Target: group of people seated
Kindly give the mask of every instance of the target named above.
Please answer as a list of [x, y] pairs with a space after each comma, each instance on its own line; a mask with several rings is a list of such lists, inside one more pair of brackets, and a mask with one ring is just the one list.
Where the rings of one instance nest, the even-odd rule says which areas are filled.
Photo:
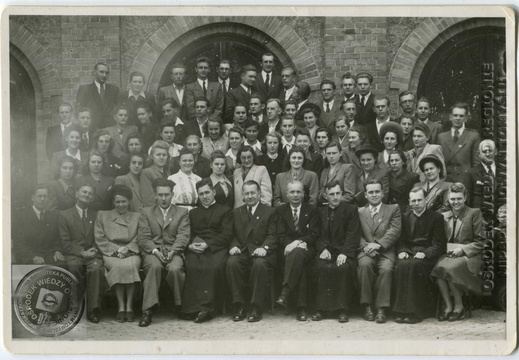
[[274, 55], [263, 54], [259, 72], [252, 64], [242, 67], [241, 84], [233, 86], [229, 78], [230, 62], [220, 61], [217, 82], [209, 82], [210, 64], [206, 58], [196, 59], [196, 81], [184, 86], [185, 66], [176, 63], [171, 70], [172, 85], [160, 88], [157, 97], [144, 91], [144, 74], [132, 72], [128, 92], [106, 83], [110, 68], [101, 62], [95, 66], [95, 81], [78, 89], [76, 122], [71, 104], [63, 103], [57, 108], [60, 124], [47, 130], [47, 148], [51, 178], [48, 184], [38, 185], [32, 195], [33, 205], [14, 218], [24, 224], [12, 226], [16, 263], [83, 265], [87, 272], [75, 274], [86, 283], [88, 320], [98, 322], [106, 282], [118, 299], [117, 322], [135, 321], [134, 298], [142, 295], [142, 313], [138, 326], [148, 326], [159, 303], [159, 288], [164, 277], [172, 295], [175, 308], [182, 317], [199, 323], [211, 319], [226, 302], [234, 306], [233, 320], [259, 321], [273, 299], [279, 307], [295, 306], [297, 320], [306, 321], [308, 308], [313, 309], [312, 321], [332, 316], [345, 323], [355, 302], [362, 304], [364, 320], [385, 323], [390, 309], [399, 323], [416, 323], [434, 314], [438, 289], [443, 303], [437, 320], [458, 321], [466, 316], [461, 294], [467, 292], [481, 294], [482, 225], [494, 216], [482, 207], [485, 186], [495, 187], [497, 145], [491, 140], [480, 141], [478, 133], [464, 126], [469, 118], [469, 105], [457, 102], [450, 111], [450, 130], [430, 118], [430, 102], [407, 91], [400, 93], [401, 116], [396, 120], [389, 116], [389, 98], [371, 94], [373, 78], [369, 73], [343, 76], [340, 97], [333, 81], [323, 80], [320, 86], [321, 98], [315, 103], [309, 102], [310, 88], [306, 82], [298, 82], [294, 68], [285, 66], [279, 75], [274, 73]]

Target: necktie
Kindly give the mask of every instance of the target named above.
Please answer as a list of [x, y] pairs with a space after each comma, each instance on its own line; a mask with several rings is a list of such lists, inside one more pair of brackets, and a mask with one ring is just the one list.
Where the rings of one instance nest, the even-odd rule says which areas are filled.
[[459, 138], [459, 130], [457, 129], [455, 129], [454, 134], [454, 142], [457, 142]]
[[458, 218], [456, 217], [454, 217], [453, 220], [453, 228], [451, 236], [449, 240], [449, 243], [454, 243], [456, 231], [456, 227]]
[[207, 98], [207, 92], [206, 83], [204, 79], [203, 83], [203, 87], [204, 97]]
[[222, 81], [222, 82], [223, 91], [224, 97], [227, 92], [227, 90], [226, 81]]
[[293, 215], [294, 227], [297, 233], [299, 231], [298, 222], [299, 224], [299, 219], [297, 213], [297, 209], [293, 209]]
[[39, 220], [42, 221], [44, 220], [44, 211], [41, 211], [39, 215]]
[[365, 97], [363, 96], [361, 96], [361, 106], [364, 106], [365, 104]]
[[123, 130], [122, 129], [118, 129], [120, 139], [121, 138], [122, 140], [123, 136]]
[[270, 85], [269, 80], [270, 82], [270, 74], [268, 73], [267, 72], [265, 84], [267, 89], [268, 89]]
[[487, 174], [493, 178], [495, 177], [494, 172], [493, 173], [492, 169], [490, 165], [488, 165], [486, 166]]
[[371, 207], [371, 215], [373, 219], [378, 213], [378, 209], [377, 207], [373, 207], [372, 209]]
[[225, 197], [228, 197], [229, 193], [229, 190], [226, 183], [224, 182], [226, 181], [222, 181], [221, 180], [220, 185], [225, 195]]
[[88, 145], [89, 141], [88, 137], [88, 133], [85, 132], [83, 135], [82, 141], [84, 142], [82, 143]]
[[327, 113], [330, 112], [330, 108], [329, 103], [326, 103], [326, 111]]
[[100, 96], [102, 101], [104, 101], [104, 95], [105, 93], [104, 84], [101, 84], [100, 89]]
[[335, 209], [331, 208], [329, 208], [329, 224], [328, 222], [330, 236], [333, 228], [334, 219]]
[[86, 209], [83, 209], [82, 212], [82, 219], [83, 225], [85, 229], [86, 232], [87, 226], [87, 218]]
[[249, 206], [248, 208], [249, 212], [249, 220], [251, 220], [253, 216], [252, 209], [253, 208]]

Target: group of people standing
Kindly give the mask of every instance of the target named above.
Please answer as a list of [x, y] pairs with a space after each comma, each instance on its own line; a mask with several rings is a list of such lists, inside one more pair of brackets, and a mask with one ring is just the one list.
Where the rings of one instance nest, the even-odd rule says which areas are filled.
[[295, 68], [285, 66], [279, 75], [274, 72], [274, 55], [263, 54], [259, 71], [252, 65], [242, 66], [240, 85], [230, 83], [231, 62], [223, 60], [218, 64], [218, 82], [209, 81], [210, 63], [204, 56], [195, 62], [196, 81], [184, 85], [186, 66], [174, 63], [171, 70], [172, 85], [160, 88], [157, 96], [144, 91], [145, 75], [132, 72], [128, 92], [107, 83], [109, 66], [96, 63], [94, 83], [78, 88], [76, 122], [71, 104], [63, 103], [58, 106], [59, 125], [48, 128], [46, 148], [50, 164], [51, 182], [35, 187], [32, 207], [14, 218], [26, 223], [12, 228], [17, 263], [70, 265], [86, 284], [88, 320], [98, 323], [105, 280], [118, 299], [117, 321], [135, 321], [134, 297], [142, 295], [140, 326], [148, 326], [159, 303], [159, 288], [164, 276], [179, 315], [200, 323], [208, 320], [226, 303], [234, 304], [233, 320], [259, 321], [273, 299], [279, 307], [295, 306], [298, 320], [306, 321], [308, 308], [314, 309], [311, 319], [317, 321], [332, 315], [347, 323], [354, 302], [362, 304], [364, 320], [385, 323], [390, 309], [399, 323], [415, 323], [434, 314], [436, 294], [439, 288], [443, 304], [437, 319], [455, 321], [464, 318], [463, 292], [482, 293], [480, 277], [483, 223], [494, 215], [480, 212], [484, 186], [494, 186], [496, 146], [492, 140], [480, 140], [479, 135], [465, 126], [470, 114], [468, 105], [456, 102], [450, 113], [451, 130], [430, 118], [430, 101], [405, 90], [399, 97], [403, 114], [395, 120], [389, 114], [389, 98], [371, 94], [373, 79], [370, 74], [344, 75], [339, 96], [334, 81], [322, 80], [319, 101], [310, 102], [310, 85], [297, 79]]

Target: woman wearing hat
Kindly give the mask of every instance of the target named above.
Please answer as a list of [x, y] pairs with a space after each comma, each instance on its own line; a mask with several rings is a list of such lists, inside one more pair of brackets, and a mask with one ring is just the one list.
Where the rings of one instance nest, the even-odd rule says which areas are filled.
[[467, 191], [464, 185], [460, 183], [455, 183], [446, 191], [451, 210], [442, 213], [445, 221], [445, 229], [448, 240], [447, 254], [441, 257], [431, 273], [432, 277], [436, 279], [446, 308], [439, 313], [438, 321], [457, 321], [464, 318], [465, 310], [462, 300], [462, 292], [468, 292], [483, 295], [482, 280], [478, 275], [483, 263], [481, 255], [485, 242], [482, 236], [483, 217], [480, 209], [469, 208], [465, 203], [467, 198]]
[[114, 289], [118, 303], [118, 311], [116, 317], [117, 322], [134, 321], [133, 300], [136, 284], [140, 282], [139, 271], [141, 265], [140, 252], [137, 240], [138, 228], [140, 213], [129, 211], [129, 206], [133, 196], [130, 188], [125, 185], [115, 185], [112, 189], [114, 210], [99, 211], [95, 222], [94, 233], [96, 243], [103, 256], [103, 262], [107, 271], [106, 278], [108, 285]]
[[424, 157], [430, 154], [434, 155], [441, 161], [444, 174], [443, 179], [447, 175], [442, 147], [438, 145], [433, 145], [428, 143], [431, 135], [431, 131], [427, 125], [422, 123], [417, 123], [412, 131], [413, 137], [414, 148], [407, 153], [409, 159], [408, 166], [408, 170], [420, 174], [420, 181], [425, 181], [425, 174], [422, 172], [419, 164]]
[[355, 199], [359, 207], [363, 206], [367, 204], [367, 200], [365, 196], [365, 191], [364, 184], [369, 180], [374, 179], [378, 180], [382, 183], [383, 191], [383, 202], [387, 203], [389, 190], [388, 171], [377, 167], [377, 160], [379, 153], [370, 144], [366, 144], [359, 147], [359, 148], [355, 153], [359, 159], [362, 169], [363, 170], [357, 172], [355, 190], [356, 188]]
[[394, 122], [386, 122], [381, 126], [380, 131], [380, 135], [382, 142], [384, 146], [384, 150], [378, 154], [378, 167], [389, 171], [391, 167], [389, 163], [389, 154], [393, 151], [397, 150], [401, 150], [402, 139], [403, 137], [403, 132], [402, 128], [398, 123]]
[[431, 210], [441, 212], [448, 211], [450, 208], [447, 196], [447, 193], [452, 184], [443, 180], [445, 175], [444, 170], [445, 168], [443, 163], [435, 154], [429, 154], [421, 159], [419, 163], [419, 168], [424, 175], [426, 180], [417, 184], [425, 189], [426, 196], [426, 207]]
[[320, 121], [321, 110], [318, 105], [311, 103], [307, 102], [300, 108], [296, 116], [298, 123], [299, 127], [304, 127], [310, 132], [310, 136], [313, 148], [313, 151], [317, 151], [319, 148], [316, 139], [315, 140], [317, 129], [321, 127], [325, 127], [321, 120]]

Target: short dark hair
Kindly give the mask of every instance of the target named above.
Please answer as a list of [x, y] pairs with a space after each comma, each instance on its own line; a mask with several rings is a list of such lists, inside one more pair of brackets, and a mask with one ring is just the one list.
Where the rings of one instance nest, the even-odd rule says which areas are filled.
[[204, 123], [203, 128], [204, 136], [207, 137], [209, 136], [209, 132], [208, 128], [209, 126], [209, 122], [218, 123], [220, 127], [220, 137], [225, 133], [225, 129], [222, 118], [218, 116], [209, 116], [208, 120]]
[[361, 72], [355, 76], [355, 82], [357, 83], [359, 78], [367, 78], [370, 83], [370, 85], [373, 81], [373, 76], [370, 74], [366, 72]]
[[424, 187], [420, 186], [414, 186], [410, 191], [410, 193], [417, 193], [421, 191], [423, 194], [425, 199], [426, 195], [426, 192]]
[[399, 93], [399, 101], [403, 96], [412, 95], [414, 100], [416, 100], [416, 97], [415, 93], [412, 92], [408, 90], [405, 90]]
[[38, 183], [33, 189], [31, 195], [34, 195], [37, 191], [42, 189], [46, 189], [48, 193], [50, 193], [50, 189], [48, 185], [49, 184], [42, 183]]
[[195, 106], [198, 101], [202, 101], [205, 102], [207, 107], [208, 107], [212, 106], [210, 105], [210, 101], [206, 98], [202, 96], [201, 96], [194, 98], [194, 102]]
[[159, 133], [162, 133], [163, 129], [167, 127], [173, 127], [176, 134], [176, 130], [175, 125], [173, 122], [169, 121], [162, 121], [159, 127]]
[[288, 154], [287, 158], [290, 159], [290, 156], [294, 153], [301, 153], [303, 155], [303, 159], [305, 156], [305, 152], [302, 147], [295, 145], [293, 146], [292, 146]]
[[327, 136], [329, 141], [332, 139], [332, 131], [328, 128], [322, 127], [318, 127], [318, 128], [315, 133], [315, 138], [316, 138], [318, 133], [321, 132], [325, 132]]
[[121, 110], [126, 110], [126, 111], [129, 116], [129, 110], [127, 106], [123, 104], [117, 104], [119, 105], [115, 105], [112, 110], [112, 116], [114, 116]]
[[66, 127], [65, 126], [64, 135], [65, 139], [71, 132], [77, 132], [81, 135], [83, 133], [83, 129], [77, 124], [72, 124]]
[[248, 180], [244, 182], [242, 186], [242, 191], [244, 186], [256, 186], [258, 192], [261, 192], [261, 188], [259, 184], [254, 180]]
[[417, 104], [420, 102], [426, 102], [430, 107], [430, 102], [428, 98], [424, 96], [422, 96], [422, 98], [421, 96], [417, 102]]
[[257, 162], [257, 155], [255, 151], [252, 147], [247, 145], [242, 145], [238, 151], [237, 156], [236, 163], [241, 165], [241, 156], [243, 152], [251, 152], [253, 156], [253, 164], [256, 164]]
[[356, 82], [355, 78], [353, 77], [351, 73], [348, 72], [346, 73], [342, 76], [341, 81], [345, 79], [352, 79]]
[[325, 192], [325, 193], [329, 190], [337, 186], [339, 186], [342, 192], [343, 190], [343, 188], [340, 182], [336, 180], [334, 180], [329, 182], [324, 186]]
[[145, 79], [145, 75], [141, 72], [139, 71], [135, 71], [131, 73], [129, 79], [130, 83], [132, 81], [133, 77], [142, 77], [144, 82], [146, 81]]
[[204, 187], [205, 186], [209, 186], [211, 190], [214, 190], [214, 186], [211, 179], [209, 178], [205, 178], [201, 180], [199, 180], [196, 184], [196, 191], [198, 192], [200, 188]]
[[367, 186], [370, 185], [375, 184], [379, 184], [381, 186], [381, 190], [383, 189], [383, 185], [380, 179], [369, 179], [364, 185], [364, 190], [367, 191]]
[[348, 103], [354, 104], [355, 106], [356, 111], [357, 109], [357, 102], [353, 99], [349, 99], [347, 100], [346, 100], [341, 103], [340, 110], [344, 110], [344, 106]]
[[320, 90], [323, 86], [324, 85], [332, 85], [333, 90], [336, 90], [336, 86], [335, 82], [334, 82], [331, 80], [327, 79], [323, 79], [320, 84]]
[[306, 136], [311, 140], [312, 138], [310, 133], [308, 129], [304, 128], [298, 128], [295, 133], [294, 135], [297, 139], [297, 136], [302, 135], [302, 136]]
[[169, 187], [172, 192], [175, 186], [175, 183], [172, 181], [162, 177], [158, 177], [152, 181], [152, 186], [154, 193], [157, 193], [157, 188], [160, 187]]
[[138, 139], [140, 142], [141, 146], [145, 145], [144, 144], [142, 137], [139, 133], [133, 132], [134, 133], [129, 134], [127, 138], [125, 144], [125, 148], [127, 152], [128, 150], [128, 145], [130, 140], [134, 139]]
[[178, 109], [179, 107], [179, 105], [175, 99], [171, 98], [165, 98], [160, 104], [161, 108], [168, 104], [171, 104], [174, 109]]
[[389, 108], [390, 102], [390, 100], [388, 96], [384, 95], [376, 95], [374, 98], [373, 103], [374, 105], [376, 101], [380, 101], [385, 100], [387, 101], [387, 105]]
[[208, 63], [209, 67], [211, 67], [211, 64], [209, 58], [205, 56], [201, 56], [197, 58], [196, 57], [195, 64], [196, 65], [197, 65], [202, 62], [204, 62]]
[[464, 102], [457, 102], [450, 108], [450, 112], [452, 115], [453, 110], [456, 108], [464, 109], [465, 111], [465, 115], [469, 116], [469, 104]]
[[97, 70], [99, 66], [104, 66], [108, 68], [109, 70], [109, 65], [107, 63], [103, 62], [97, 62], [94, 67], [94, 70]]
[[183, 64], [179, 63], [176, 63], [172, 65], [171, 68], [170, 72], [175, 68], [181, 68], [185, 70], [186, 68], [187, 67]]
[[465, 186], [461, 182], [457, 182], [453, 184], [452, 184], [448, 190], [448, 196], [452, 193], [463, 193], [463, 194], [466, 199], [467, 195], [467, 190]]
[[251, 94], [250, 99], [259, 99], [261, 104], [264, 104], [265, 103], [265, 99], [263, 97], [260, 93], [255, 92]]
[[251, 119], [247, 119], [249, 120], [246, 120], [242, 127], [243, 127], [244, 131], [245, 130], [250, 127], [256, 127], [256, 128], [259, 132], [259, 126], [258, 122], [255, 121]]
[[340, 143], [337, 141], [333, 140], [327, 143], [325, 147], [325, 150], [329, 148], [336, 147], [338, 148], [340, 154], [342, 150]]
[[255, 66], [251, 64], [249, 64], [242, 67], [241, 75], [245, 75], [247, 72], [252, 71], [257, 72], [257, 70]]
[[390, 160], [392, 154], [393, 155], [398, 155], [401, 159], [403, 163], [404, 168], [407, 162], [407, 158], [404, 152], [400, 150], [393, 150], [389, 152], [388, 161]]
[[70, 156], [66, 155], [64, 155], [58, 159], [58, 166], [57, 171], [55, 174], [55, 178], [59, 180], [61, 167], [63, 163], [68, 162], [72, 163], [73, 167], [73, 178], [76, 176], [79, 169], [79, 166], [76, 160]]

